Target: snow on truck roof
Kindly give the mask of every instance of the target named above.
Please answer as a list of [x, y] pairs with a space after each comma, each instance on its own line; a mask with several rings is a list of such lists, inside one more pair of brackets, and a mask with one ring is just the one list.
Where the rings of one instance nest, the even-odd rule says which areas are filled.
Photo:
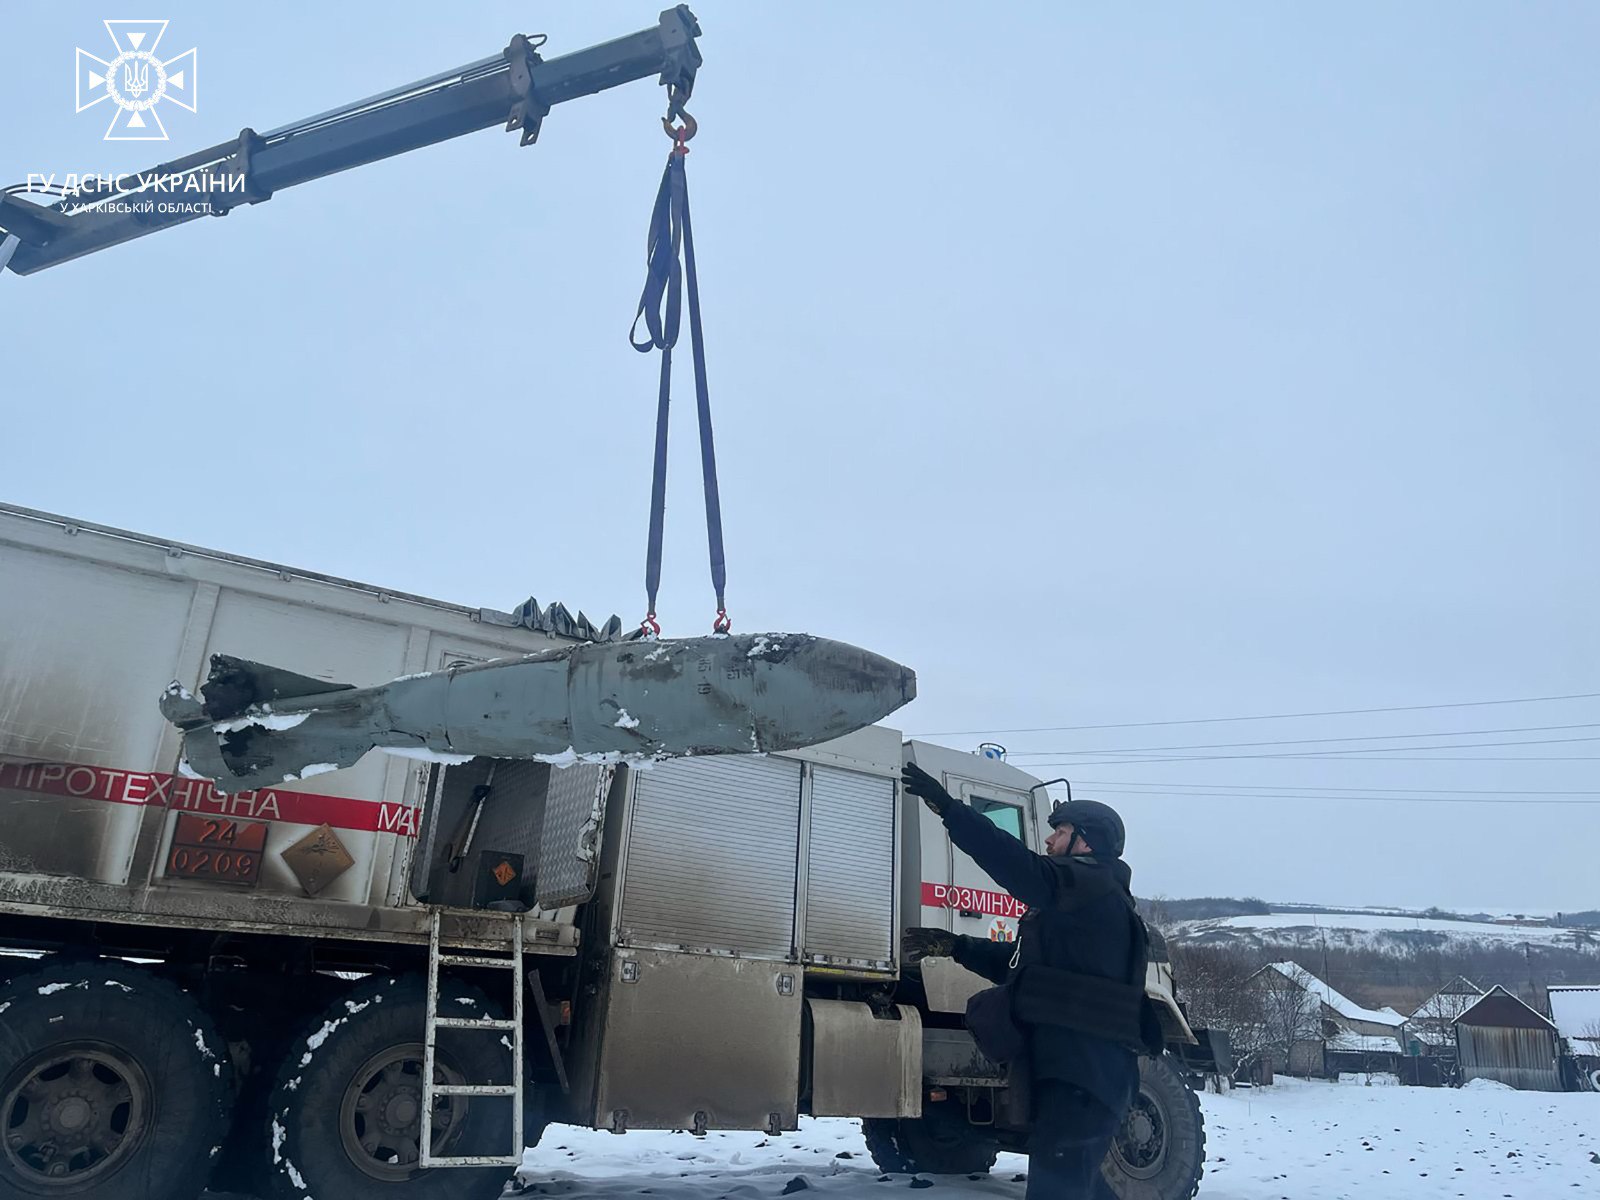
[[1369, 1009], [1348, 998], [1293, 961], [1269, 963], [1268, 967], [1323, 1001], [1328, 1007], [1347, 1019], [1398, 1027], [1405, 1023], [1405, 1017], [1391, 1008]]

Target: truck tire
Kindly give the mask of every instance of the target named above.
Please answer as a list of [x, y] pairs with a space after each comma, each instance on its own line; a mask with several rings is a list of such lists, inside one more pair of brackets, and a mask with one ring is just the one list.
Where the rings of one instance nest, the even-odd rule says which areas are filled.
[[224, 1137], [231, 1100], [231, 1066], [224, 1043], [193, 998], [172, 983], [136, 966], [103, 960], [56, 963], [44, 959], [38, 968], [17, 974], [0, 997], [0, 1196], [103, 1200], [189, 1200], [202, 1190]]
[[[327, 1197], [331, 1200], [495, 1200], [512, 1172], [507, 1167], [420, 1169], [421, 1091], [425, 1005], [423, 981], [409, 977], [371, 979], [357, 986], [290, 1043], [269, 1102], [267, 1166], [271, 1194], [286, 1200]], [[451, 1097], [441, 1100], [434, 1113], [434, 1151], [451, 1156], [506, 1155], [513, 1145], [511, 1101], [495, 1097]], [[435, 1062], [438, 1077], [453, 1083], [510, 1083], [509, 1036], [498, 1031], [439, 1030]], [[450, 984], [438, 1007], [442, 1016], [497, 1016], [481, 992]]]
[[1205, 1153], [1205, 1129], [1197, 1097], [1166, 1058], [1141, 1057], [1139, 1089], [1131, 1108], [1102, 1165], [1102, 1173], [1120, 1200], [1189, 1200], [1197, 1192], [1203, 1172]]
[[968, 1122], [962, 1107], [953, 1101], [924, 1104], [924, 1115], [920, 1118], [868, 1118], [863, 1120], [863, 1129], [868, 1150], [879, 1169], [885, 1173], [978, 1174], [989, 1172], [996, 1160], [999, 1148], [988, 1134]]

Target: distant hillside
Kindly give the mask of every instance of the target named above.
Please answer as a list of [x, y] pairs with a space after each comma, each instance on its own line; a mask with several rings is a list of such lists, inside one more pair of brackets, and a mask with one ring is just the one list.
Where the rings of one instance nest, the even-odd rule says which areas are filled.
[[1291, 959], [1341, 991], [1371, 1006], [1391, 1005], [1407, 1013], [1442, 984], [1460, 974], [1486, 987], [1501, 983], [1542, 1010], [1544, 988], [1552, 984], [1600, 984], [1600, 928], [1535, 924], [1516, 925], [1457, 919], [1433, 909], [1425, 914], [1376, 909], [1335, 911], [1317, 906], [1271, 904], [1274, 911], [1172, 921], [1158, 915], [1177, 906], [1158, 900], [1149, 904], [1146, 916], [1166, 931], [1182, 993], [1185, 967], [1199, 972], [1202, 983], [1209, 967], [1227, 964], [1228, 971], [1249, 973], [1270, 961]]
[[1167, 924], [1168, 939], [1180, 943], [1234, 947], [1254, 951], [1286, 950], [1308, 952], [1329, 949], [1367, 950], [1397, 955], [1509, 948], [1527, 946], [1548, 951], [1563, 950], [1600, 956], [1600, 929], [1498, 924], [1387, 913], [1280, 912], [1182, 920]]
[[1139, 907], [1146, 917], [1164, 928], [1179, 922], [1249, 915], [1266, 915], [1274, 909], [1264, 901], [1254, 898], [1203, 897], [1182, 899], [1138, 899]]

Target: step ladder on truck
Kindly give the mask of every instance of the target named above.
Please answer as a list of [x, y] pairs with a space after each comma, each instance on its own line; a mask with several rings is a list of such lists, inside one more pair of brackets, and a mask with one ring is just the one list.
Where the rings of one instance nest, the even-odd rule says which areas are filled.
[[[445, 953], [441, 946], [442, 910], [433, 908], [430, 919], [427, 985], [419, 1165], [423, 1168], [520, 1166], [522, 1161], [522, 1136], [524, 1113], [524, 946], [520, 914], [506, 914], [510, 935], [508, 953], [499, 955]], [[459, 1096], [505, 1099], [511, 1101], [513, 1143], [504, 1155], [435, 1155], [432, 1150], [434, 1113], [438, 1097]], [[438, 1032], [442, 1027], [510, 1035], [512, 1084], [473, 1083], [457, 1084], [441, 1083], [436, 1076], [435, 1063]], [[511, 972], [512, 1015], [508, 1020], [487, 1015], [477, 1018], [439, 1015], [441, 968], [468, 967]]]

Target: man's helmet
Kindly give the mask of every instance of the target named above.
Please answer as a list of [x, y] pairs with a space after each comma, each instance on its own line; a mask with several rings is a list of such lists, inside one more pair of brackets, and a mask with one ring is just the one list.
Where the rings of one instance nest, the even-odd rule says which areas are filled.
[[1056, 805], [1047, 821], [1054, 829], [1070, 822], [1095, 853], [1112, 857], [1121, 857], [1125, 843], [1125, 827], [1118, 813], [1108, 805], [1094, 800], [1069, 800]]

